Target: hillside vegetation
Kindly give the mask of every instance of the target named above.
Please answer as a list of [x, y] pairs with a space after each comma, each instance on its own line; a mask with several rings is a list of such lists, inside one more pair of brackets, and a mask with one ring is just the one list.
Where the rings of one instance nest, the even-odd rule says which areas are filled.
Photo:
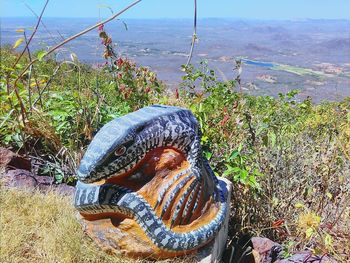
[[[105, 53], [107, 63], [97, 68], [82, 64], [74, 57], [69, 61], [57, 61], [51, 56], [38, 62], [23, 75], [19, 75], [31, 58], [27, 54], [15, 63], [17, 55], [8, 47], [1, 47], [0, 86], [1, 99], [0, 118], [0, 143], [32, 158], [37, 174], [54, 176], [56, 183], [66, 182], [74, 185], [76, 179], [74, 172], [84, 151], [98, 129], [114, 118], [151, 104], [164, 104], [181, 106], [191, 109], [199, 121], [203, 132], [202, 143], [204, 152], [216, 174], [230, 179], [234, 184], [230, 225], [230, 239], [245, 233], [265, 236], [284, 244], [286, 256], [297, 250], [309, 249], [318, 254], [329, 254], [344, 262], [349, 261], [350, 249], [350, 97], [338, 102], [326, 102], [316, 105], [310, 99], [298, 102], [294, 99], [297, 91], [280, 94], [276, 98], [265, 96], [249, 96], [239, 92], [239, 80], [223, 82], [218, 80], [214, 71], [210, 70], [203, 61], [197, 69], [192, 66], [184, 67], [183, 84], [174, 91], [167, 90], [164, 83], [158, 80], [155, 73], [144, 67], [138, 67], [126, 58], [114, 58], [111, 54]], [[55, 211], [56, 204], [44, 206], [47, 214], [41, 218], [27, 212], [31, 201], [50, 202], [50, 196], [46, 199], [30, 194], [25, 203], [13, 201], [14, 209], [22, 215], [18, 220], [44, 220], [48, 214], [55, 214], [56, 226], [64, 228], [60, 221], [63, 217], [72, 222], [67, 231], [77, 231], [71, 208], [63, 213]], [[34, 242], [43, 242], [45, 236], [40, 236], [46, 225], [35, 223], [31, 229], [33, 236], [18, 241], [19, 248], [28, 238]], [[18, 226], [10, 226], [5, 214], [2, 218], [2, 232], [13, 231]], [[1, 243], [1, 256], [8, 259], [14, 256], [12, 251], [4, 249]], [[15, 201], [20, 197], [13, 193], [9, 193]], [[2, 209], [13, 209], [6, 202]], [[64, 235], [60, 248], [65, 249]], [[44, 241], [47, 247], [53, 240]], [[75, 242], [74, 247], [66, 249], [77, 249]], [[44, 253], [51, 253], [51, 248]], [[37, 53], [33, 57], [41, 56]]]

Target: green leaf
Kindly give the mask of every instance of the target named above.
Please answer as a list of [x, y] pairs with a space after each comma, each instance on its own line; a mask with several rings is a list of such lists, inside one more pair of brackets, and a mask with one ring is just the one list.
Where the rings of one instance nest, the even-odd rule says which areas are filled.
[[241, 170], [241, 176], [242, 180], [246, 181], [248, 176], [248, 172], [245, 170]]
[[271, 132], [268, 133], [269, 140], [270, 142], [272, 147], [274, 147], [276, 144], [276, 137], [275, 133]]
[[19, 38], [21, 39], [16, 40], [15, 44], [13, 45], [13, 49], [15, 49], [20, 45], [21, 45], [24, 40], [24, 38]]
[[208, 142], [209, 138], [208, 137], [203, 135], [201, 139], [202, 142], [204, 143]]
[[54, 175], [56, 183], [60, 183], [59, 184], [63, 182], [64, 175], [62, 173], [58, 172], [56, 173], [54, 174], [56, 175]]
[[239, 155], [239, 151], [238, 150], [234, 150], [233, 152], [232, 150], [231, 156], [230, 154], [229, 160], [233, 160]]
[[307, 229], [305, 233], [307, 238], [310, 238], [314, 233], [313, 227], [312, 229], [311, 227]]
[[45, 51], [39, 51], [37, 54], [37, 59], [40, 61], [42, 61], [43, 57], [46, 56], [47, 52]]
[[225, 176], [227, 176], [231, 174], [231, 171], [229, 170], [225, 170], [227, 171], [224, 171], [222, 175]]
[[241, 171], [242, 169], [238, 167], [234, 167], [233, 169], [232, 167], [232, 171], [236, 173], [242, 172]]
[[213, 154], [212, 153], [208, 151], [204, 151], [205, 158], [208, 160], [210, 160]]
[[240, 179], [240, 178], [239, 174], [238, 174], [233, 177], [233, 178], [235, 182], [239, 181]]
[[268, 136], [266, 135], [265, 134], [262, 138], [263, 144], [265, 147], [268, 146]]
[[249, 177], [249, 181], [253, 187], [254, 186], [257, 184], [256, 179], [254, 175], [250, 175]]
[[332, 237], [328, 234], [327, 233], [324, 239], [325, 243], [325, 245], [328, 247], [332, 247], [332, 242], [333, 244]]
[[298, 202], [294, 205], [296, 209], [297, 208], [304, 208], [305, 207], [304, 204], [303, 204], [299, 202]]
[[22, 64], [18, 64], [18, 63], [14, 66], [18, 69], [22, 69], [23, 67], [23, 65]]

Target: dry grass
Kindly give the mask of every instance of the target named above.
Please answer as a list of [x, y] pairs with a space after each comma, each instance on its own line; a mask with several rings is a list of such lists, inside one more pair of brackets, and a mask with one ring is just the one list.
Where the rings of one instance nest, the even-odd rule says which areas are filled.
[[80, 225], [75, 218], [75, 211], [70, 199], [58, 195], [53, 192], [48, 193], [44, 195], [38, 192], [33, 193], [13, 190], [1, 189], [0, 197], [1, 207], [1, 216], [0, 261], [3, 262], [112, 262], [128, 262], [128, 261], [108, 255], [99, 250], [90, 239], [85, 236]]
[[[70, 198], [59, 195], [53, 191], [43, 194], [38, 191], [34, 192], [12, 189], [7, 189], [1, 186], [0, 182], [0, 261], [4, 263], [11, 262], [46, 262], [62, 263], [69, 262], [96, 262], [100, 263], [111, 262], [144, 262], [140, 260], [129, 260], [107, 254], [100, 250], [90, 238], [85, 235], [80, 224], [75, 217], [76, 211]], [[193, 262], [193, 257], [188, 256], [183, 258], [160, 261], [158, 262]], [[3, 172], [0, 166], [0, 174]]]

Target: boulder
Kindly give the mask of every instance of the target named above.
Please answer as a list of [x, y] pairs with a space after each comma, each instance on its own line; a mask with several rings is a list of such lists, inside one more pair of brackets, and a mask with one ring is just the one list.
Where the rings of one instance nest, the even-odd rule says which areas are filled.
[[20, 169], [24, 170], [31, 171], [31, 161], [15, 153], [10, 150], [3, 147], [0, 147], [0, 167], [3, 167], [7, 169]]
[[282, 246], [279, 244], [270, 240], [270, 239], [262, 237], [253, 237], [251, 238], [253, 249], [253, 253], [255, 260], [255, 262], [274, 262], [280, 257], [279, 255], [282, 250]]
[[52, 190], [56, 191], [58, 194], [73, 197], [75, 188], [66, 184], [54, 184], [53, 178], [48, 176], [38, 176], [34, 174], [27, 170], [19, 169], [11, 170], [0, 173], [0, 179], [3, 187], [10, 188], [15, 188], [17, 189], [33, 191], [37, 189], [41, 192], [45, 193], [46, 192]]
[[3, 186], [10, 188], [19, 188], [23, 189], [32, 190], [38, 185], [38, 182], [35, 177], [30, 171], [21, 169], [15, 169], [17, 170], [12, 170], [2, 173], [1, 176]]

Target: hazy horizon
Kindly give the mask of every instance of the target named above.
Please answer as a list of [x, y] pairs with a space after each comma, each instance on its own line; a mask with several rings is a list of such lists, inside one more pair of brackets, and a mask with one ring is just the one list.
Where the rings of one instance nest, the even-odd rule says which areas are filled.
[[[257, 21], [267, 21], [265, 22], [274, 21], [281, 21], [279, 22], [288, 21], [296, 22], [301, 21], [339, 21], [347, 21], [350, 23], [350, 18], [310, 18], [280, 19], [255, 18], [235, 17], [201, 17], [197, 19], [197, 21], [204, 20], [229, 20], [236, 21], [240, 20]], [[119, 20], [183, 20], [193, 21], [193, 18], [160, 17], [154, 18], [140, 18], [128, 17], [124, 17]], [[44, 21], [46, 19], [92, 19], [103, 20], [109, 18], [107, 17], [90, 16], [92, 17], [80, 17], [58, 16], [54, 17], [53, 15], [49, 17], [43, 17]], [[32, 19], [36, 21], [38, 17], [32, 16], [2, 16], [0, 19], [13, 19], [17, 18], [26, 19]], [[115, 21], [113, 20], [108, 23]], [[350, 29], [350, 24], [349, 25], [349, 31]], [[116, 17], [115, 20], [118, 20]]]

